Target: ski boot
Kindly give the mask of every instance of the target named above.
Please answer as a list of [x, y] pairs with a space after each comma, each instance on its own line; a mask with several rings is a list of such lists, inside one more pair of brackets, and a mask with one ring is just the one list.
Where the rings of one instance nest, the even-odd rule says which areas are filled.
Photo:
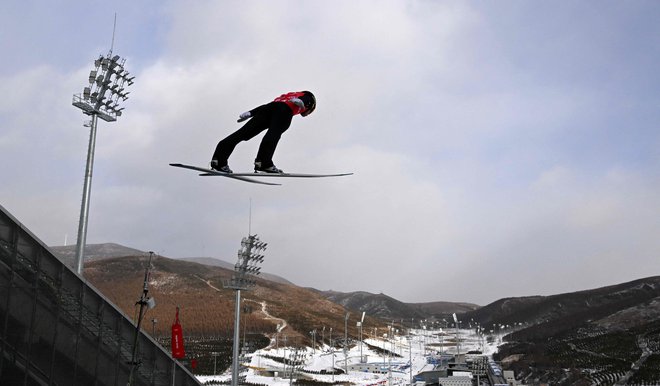
[[280, 169], [279, 169], [274, 165], [273, 165], [269, 167], [262, 167], [262, 163], [259, 161], [255, 161], [254, 165], [254, 169], [255, 173], [259, 173], [260, 172], [265, 173], [269, 173], [280, 174], [285, 173]]
[[218, 160], [212, 160], [211, 163], [211, 169], [224, 173], [227, 173], [230, 174], [234, 172], [229, 168], [227, 164], [223, 165], [224, 166], [219, 166], [219, 164]]

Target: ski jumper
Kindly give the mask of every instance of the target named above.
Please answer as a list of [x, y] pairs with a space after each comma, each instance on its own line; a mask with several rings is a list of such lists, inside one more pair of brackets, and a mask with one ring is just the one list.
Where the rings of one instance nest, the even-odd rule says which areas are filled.
[[[217, 160], [220, 166], [227, 165], [229, 157], [238, 143], [242, 141], [248, 141], [263, 131], [267, 129], [259, 147], [255, 162], [260, 162], [262, 167], [269, 167], [274, 166], [272, 159], [277, 145], [281, 136], [290, 126], [293, 116], [298, 114], [305, 115], [310, 114], [312, 109], [308, 108], [308, 92], [291, 92], [277, 97], [273, 101], [249, 111], [251, 117], [248, 122], [239, 129], [222, 140], [217, 145], [212, 160]], [[299, 105], [302, 99], [304, 107]]]

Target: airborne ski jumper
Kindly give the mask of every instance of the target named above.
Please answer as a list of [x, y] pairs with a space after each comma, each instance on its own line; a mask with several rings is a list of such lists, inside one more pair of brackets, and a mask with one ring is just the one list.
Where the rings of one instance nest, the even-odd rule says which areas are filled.
[[[245, 125], [219, 142], [212, 157], [210, 169], [194, 165], [178, 163], [170, 163], [170, 166], [197, 171], [200, 176], [219, 176], [251, 183], [265, 185], [280, 185], [279, 183], [263, 181], [252, 177], [309, 178], [316, 178], [346, 176], [354, 174], [352, 173], [316, 174], [300, 173], [285, 173], [274, 165], [272, 158], [281, 135], [288, 129], [294, 116], [299, 114], [304, 117], [310, 114], [315, 110], [316, 102], [314, 95], [308, 91], [284, 93], [273, 101], [239, 115], [238, 123], [250, 119]], [[265, 130], [267, 131], [262, 140], [254, 164], [254, 172], [241, 172], [235, 173], [228, 167], [228, 159], [239, 142], [249, 140]]]
[[236, 145], [242, 141], [248, 141], [263, 131], [267, 130], [260, 144], [254, 164], [254, 172], [276, 173], [280, 174], [284, 172], [275, 166], [272, 159], [280, 137], [290, 126], [293, 116], [299, 114], [304, 117], [310, 114], [315, 110], [316, 104], [315, 96], [309, 91], [287, 93], [277, 97], [273, 101], [255, 108], [247, 112], [240, 114], [238, 122], [248, 121], [245, 125], [219, 142], [212, 157], [211, 164], [211, 169], [224, 173], [233, 173], [228, 164], [228, 160]]

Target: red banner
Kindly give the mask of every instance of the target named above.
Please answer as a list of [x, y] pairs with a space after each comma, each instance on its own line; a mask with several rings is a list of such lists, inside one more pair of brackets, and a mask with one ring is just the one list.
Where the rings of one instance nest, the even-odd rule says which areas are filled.
[[174, 324], [172, 326], [172, 336], [171, 340], [172, 352], [172, 357], [177, 359], [181, 359], [185, 357], [185, 354], [183, 336], [182, 327], [179, 322], [179, 306], [176, 309], [176, 315]]

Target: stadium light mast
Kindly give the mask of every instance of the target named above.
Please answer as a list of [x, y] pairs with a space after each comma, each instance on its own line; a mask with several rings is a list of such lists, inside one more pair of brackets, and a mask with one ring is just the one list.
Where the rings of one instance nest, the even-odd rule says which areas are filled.
[[460, 348], [459, 329], [459, 322], [456, 313], [453, 313], [453, 318], [455, 323], [456, 331], [457, 351], [457, 355], [460, 355]]
[[[98, 117], [107, 122], [114, 122], [122, 113], [125, 107], [120, 107], [120, 101], [127, 101], [129, 92], [125, 89], [133, 83], [135, 77], [130, 75], [124, 68], [125, 60], [118, 55], [113, 56], [112, 47], [106, 56], [100, 55], [94, 62], [94, 67], [89, 74], [88, 83], [81, 94], [74, 94], [72, 105], [82, 110], [84, 114], [91, 117], [91, 121], [84, 126], [90, 127], [90, 133], [85, 174], [77, 240], [76, 255], [76, 272], [81, 276], [83, 269], [84, 251], [86, 242], [88, 218], [89, 212], [89, 202], [96, 138]], [[114, 43], [114, 29], [113, 31], [113, 45]]]
[[262, 263], [264, 259], [262, 252], [266, 249], [267, 244], [260, 241], [256, 235], [249, 235], [248, 237], [244, 237], [241, 242], [241, 247], [238, 252], [238, 260], [236, 264], [232, 278], [224, 283], [224, 288], [234, 289], [236, 295], [233, 350], [232, 363], [232, 386], [238, 386], [239, 362], [238, 358], [239, 354], [241, 297], [240, 290], [248, 290], [256, 285], [256, 281], [254, 277], [259, 274], [261, 268], [257, 265]]
[[358, 322], [357, 323], [357, 327], [359, 328], [359, 332], [360, 352], [360, 363], [366, 363], [366, 361], [364, 360], [362, 348], [363, 344], [362, 339], [363, 341], [362, 334], [362, 330], [365, 314], [365, 312], [362, 312], [362, 316], [360, 321]]
[[347, 351], [348, 347], [348, 321], [350, 314], [348, 311], [345, 316], [345, 326], [344, 331], [345, 333], [343, 350], [344, 354], [344, 362], [345, 374], [348, 374], [348, 369], [347, 365], [348, 359], [348, 355]]

